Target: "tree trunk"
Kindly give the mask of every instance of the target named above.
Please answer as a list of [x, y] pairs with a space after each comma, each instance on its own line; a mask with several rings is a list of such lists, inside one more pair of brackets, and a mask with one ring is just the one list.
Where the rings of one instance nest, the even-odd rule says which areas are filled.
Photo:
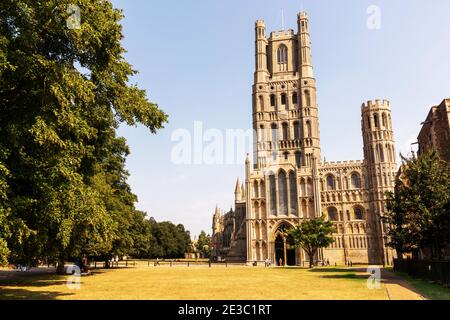
[[397, 258], [399, 259], [403, 259], [403, 247], [400, 246], [396, 248]]
[[309, 257], [309, 268], [312, 269], [314, 265], [313, 266], [314, 252], [313, 250], [307, 250], [307, 253]]
[[59, 258], [58, 261], [56, 272], [58, 275], [62, 275], [66, 274], [65, 271], [65, 262], [64, 258]]

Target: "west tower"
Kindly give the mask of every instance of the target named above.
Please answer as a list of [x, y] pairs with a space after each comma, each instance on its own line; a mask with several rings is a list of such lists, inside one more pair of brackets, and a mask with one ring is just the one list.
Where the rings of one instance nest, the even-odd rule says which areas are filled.
[[298, 30], [296, 34], [292, 29], [271, 32], [269, 38], [266, 37], [264, 21], [258, 20], [255, 24], [255, 69], [253, 91], [253, 128], [257, 134], [254, 147], [255, 152], [254, 157], [255, 168], [262, 169], [281, 163], [293, 163], [296, 167], [311, 166], [314, 158], [320, 160], [320, 140], [315, 80], [313, 74], [308, 18], [306, 13], [298, 13]]

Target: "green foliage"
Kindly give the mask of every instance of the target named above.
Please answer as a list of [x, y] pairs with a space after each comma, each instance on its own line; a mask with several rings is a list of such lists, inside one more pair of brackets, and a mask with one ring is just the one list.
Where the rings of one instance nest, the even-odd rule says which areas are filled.
[[415, 254], [422, 249], [430, 250], [433, 257], [440, 258], [444, 247], [450, 244], [450, 171], [448, 165], [439, 159], [437, 152], [431, 151], [418, 157], [414, 155], [410, 158], [403, 158], [402, 173], [396, 178], [395, 193], [387, 193], [387, 213], [384, 219], [388, 226], [388, 234], [390, 238], [390, 246], [394, 247], [401, 258], [402, 253], [411, 252]]
[[[128, 82], [136, 72], [124, 58], [125, 49], [121, 46], [122, 30], [120, 23], [123, 14], [107, 0], [5, 0], [0, 2], [0, 137], [0, 261], [5, 264], [7, 258], [13, 262], [33, 264], [40, 260], [60, 261], [77, 255], [95, 256], [147, 251], [151, 239], [146, 239], [148, 230], [142, 214], [137, 212], [134, 207], [136, 200], [127, 183], [128, 174], [125, 169], [125, 158], [129, 152], [124, 139], [116, 136], [116, 129], [122, 121], [129, 125], [143, 124], [154, 134], [169, 118], [157, 105], [147, 100], [145, 91]], [[69, 30], [66, 25], [68, 5], [77, 4], [81, 10], [81, 28]], [[140, 229], [145, 235], [137, 234]]]
[[184, 226], [180, 224], [176, 225], [170, 222], [156, 222], [152, 217], [150, 220], [150, 225], [152, 238], [151, 239], [150, 250], [148, 254], [149, 258], [183, 258], [185, 253], [189, 251], [191, 244], [190, 236], [189, 232], [185, 230]]
[[[18, 248], [24, 243], [24, 241], [31, 233], [22, 220], [15, 218], [11, 215], [11, 208], [8, 207], [7, 195], [9, 190], [9, 187], [6, 181], [10, 176], [10, 174], [6, 167], [2, 162], [2, 158], [4, 158], [5, 154], [4, 150], [0, 150], [0, 266], [6, 265], [11, 255], [11, 249]], [[11, 244], [8, 248], [8, 240]]]
[[335, 231], [332, 221], [325, 221], [324, 217], [321, 218], [304, 220], [297, 226], [287, 231], [287, 236], [291, 237], [294, 246], [303, 248], [309, 257], [309, 265], [311, 269], [313, 266], [313, 259], [319, 249], [327, 247], [334, 242], [332, 235]]
[[202, 253], [203, 257], [208, 258], [210, 257], [211, 251], [211, 236], [206, 234], [206, 232], [202, 230], [199, 236], [196, 244], [196, 248], [198, 252]]

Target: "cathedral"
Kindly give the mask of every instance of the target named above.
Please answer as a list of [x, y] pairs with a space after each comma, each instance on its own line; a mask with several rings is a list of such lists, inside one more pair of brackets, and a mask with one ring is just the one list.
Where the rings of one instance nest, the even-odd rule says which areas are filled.
[[385, 227], [380, 219], [385, 209], [385, 192], [393, 190], [397, 166], [390, 103], [385, 100], [368, 101], [361, 105], [361, 126], [363, 141], [363, 160], [327, 162], [321, 158], [320, 136], [316, 84], [313, 72], [308, 16], [302, 11], [298, 16], [298, 30], [296, 34], [292, 29], [273, 32], [267, 38], [264, 21], [258, 20], [255, 24], [255, 64], [252, 117], [255, 134], [253, 160], [247, 157], [245, 167], [245, 180], [236, 182], [234, 208], [226, 213], [217, 208], [213, 216], [212, 257], [218, 261], [241, 262], [253, 265], [261, 265], [267, 260], [277, 264], [281, 260], [283, 265], [307, 265], [310, 260], [302, 249], [295, 248], [285, 234], [286, 230], [297, 225], [304, 219], [313, 219], [324, 216], [335, 224], [334, 242], [327, 248], [321, 249], [313, 261], [319, 263], [325, 261], [331, 264], [391, 264], [394, 251], [386, 246]]

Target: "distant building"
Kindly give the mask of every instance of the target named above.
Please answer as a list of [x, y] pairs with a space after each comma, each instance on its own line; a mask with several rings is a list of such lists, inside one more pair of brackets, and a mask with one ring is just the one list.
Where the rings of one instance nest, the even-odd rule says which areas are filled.
[[[386, 246], [385, 228], [380, 219], [385, 209], [385, 192], [393, 190], [397, 166], [390, 102], [383, 100], [368, 101], [361, 106], [361, 125], [363, 141], [364, 160], [329, 162], [321, 161], [321, 152], [316, 81], [313, 74], [308, 16], [303, 12], [298, 14], [298, 33], [291, 29], [273, 32], [266, 38], [265, 21], [257, 20], [255, 26], [255, 53], [256, 67], [254, 76], [252, 117], [255, 133], [253, 167], [246, 159], [246, 175], [244, 185], [237, 181], [235, 191], [235, 209], [225, 213], [216, 208], [213, 216], [212, 257], [261, 265], [267, 258], [276, 264], [280, 260], [287, 265], [300, 265], [308, 263], [308, 258], [303, 250], [294, 248], [283, 231], [299, 224], [303, 219], [314, 219], [323, 215], [335, 225], [334, 243], [318, 253], [314, 260], [342, 264], [348, 262], [366, 264], [391, 263], [394, 251]], [[346, 128], [345, 124], [337, 123], [332, 129], [336, 131], [336, 143], [346, 144], [355, 142], [339, 140], [338, 132]], [[335, 109], [331, 112], [342, 112]]]
[[429, 150], [434, 149], [439, 153], [440, 158], [450, 164], [450, 99], [445, 99], [437, 106], [433, 106], [430, 111], [423, 125], [418, 137], [419, 149], [419, 155]]

